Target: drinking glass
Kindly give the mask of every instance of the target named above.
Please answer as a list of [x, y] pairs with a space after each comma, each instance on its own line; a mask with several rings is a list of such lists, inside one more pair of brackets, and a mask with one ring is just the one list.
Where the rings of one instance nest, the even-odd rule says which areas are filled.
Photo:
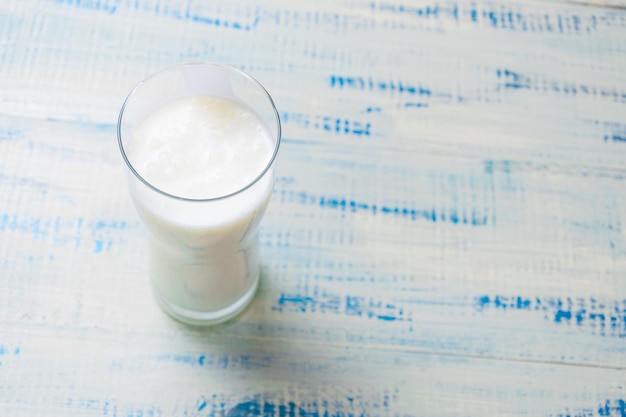
[[[149, 274], [154, 297], [162, 309], [174, 318], [191, 325], [211, 325], [230, 319], [243, 310], [253, 299], [260, 277], [259, 240], [259, 225], [269, 201], [274, 183], [274, 169], [281, 137], [280, 120], [272, 98], [262, 85], [249, 75], [231, 66], [206, 63], [186, 63], [164, 69], [143, 80], [130, 92], [121, 109], [118, 121], [118, 139], [120, 151], [125, 162], [131, 199], [148, 232], [150, 256]], [[188, 194], [184, 190], [166, 188], [150, 179], [140, 168], [145, 163], [140, 155], [130, 151], [138, 139], [133, 132], [148, 117], [168, 103], [189, 96], [225, 99], [246, 108], [271, 140], [271, 153], [259, 154], [255, 172], [246, 172], [247, 176], [253, 179], [234, 189], [223, 190], [216, 196], [210, 189], [204, 194]], [[249, 167], [241, 166], [234, 171], [235, 175]], [[193, 140], [184, 137], [179, 140]]]

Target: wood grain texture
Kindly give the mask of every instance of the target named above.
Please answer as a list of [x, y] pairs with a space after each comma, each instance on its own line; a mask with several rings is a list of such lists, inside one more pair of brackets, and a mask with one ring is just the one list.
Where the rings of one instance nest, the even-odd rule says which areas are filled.
[[[620, 2], [514, 1], [439, 2], [346, 0], [299, 3], [284, 1], [81, 0], [11, 1], [0, 3], [0, 396], [0, 415], [177, 416], [626, 416], [626, 58], [626, 14]], [[283, 134], [276, 187], [262, 226], [263, 281], [253, 304], [232, 322], [209, 329], [192, 329], [173, 322], [159, 310], [148, 291], [146, 235], [128, 195], [116, 139], [117, 114], [128, 91], [150, 72], [175, 63], [202, 60], [231, 64], [252, 74], [271, 92], [281, 115]]]

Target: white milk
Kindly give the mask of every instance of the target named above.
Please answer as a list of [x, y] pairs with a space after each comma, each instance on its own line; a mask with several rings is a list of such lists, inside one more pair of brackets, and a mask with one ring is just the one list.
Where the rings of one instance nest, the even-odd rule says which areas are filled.
[[[151, 275], [156, 297], [164, 309], [177, 318], [188, 322], [212, 320], [214, 316], [220, 321], [237, 313], [253, 295], [259, 280], [258, 226], [270, 196], [273, 184], [273, 173], [271, 169], [251, 186], [236, 194], [256, 179], [270, 163], [275, 148], [268, 130], [259, 117], [246, 107], [227, 99], [209, 96], [188, 96], [171, 101], [153, 111], [134, 129], [125, 149], [127, 157], [138, 174], [154, 187], [173, 196], [164, 195], [140, 182], [134, 175], [130, 175], [131, 195], [139, 213], [153, 237], [151, 247]], [[208, 201], [189, 201], [171, 196], [194, 200], [216, 199]], [[214, 199], [235, 193], [229, 197]]]

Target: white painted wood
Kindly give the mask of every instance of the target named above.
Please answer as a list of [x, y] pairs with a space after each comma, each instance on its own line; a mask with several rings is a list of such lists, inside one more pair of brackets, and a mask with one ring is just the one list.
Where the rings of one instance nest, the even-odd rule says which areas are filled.
[[[98, 0], [8, 1], [0, 4], [0, 400], [0, 415], [189, 416], [429, 416], [535, 415], [540, 416], [626, 416], [626, 13], [619, 2], [530, 1], [457, 3], [340, 1], [292, 2]], [[191, 60], [215, 60], [245, 69], [263, 83], [274, 97], [284, 125], [277, 184], [262, 227], [263, 282], [252, 305], [234, 321], [211, 329], [189, 329], [170, 320], [155, 305], [148, 290], [146, 236], [127, 194], [116, 139], [117, 114], [124, 97], [139, 80], [163, 66]]]

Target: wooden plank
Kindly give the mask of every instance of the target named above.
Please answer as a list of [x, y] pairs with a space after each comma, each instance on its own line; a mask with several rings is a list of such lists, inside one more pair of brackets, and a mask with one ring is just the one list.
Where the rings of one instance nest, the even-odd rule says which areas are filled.
[[[53, 2], [5, 2], [0, 5], [0, 33], [4, 41], [0, 62], [0, 409], [6, 415], [67, 414], [125, 416], [448, 415], [625, 416], [626, 367], [626, 122], [623, 109], [626, 104], [626, 13], [615, 3], [514, 1], [465, 3], [326, 1], [295, 5], [291, 2], [61, 1]], [[114, 129], [120, 105], [132, 86], [156, 68], [188, 60], [213, 60], [233, 64], [252, 73], [270, 90], [284, 123], [277, 184], [262, 228], [263, 282], [254, 303], [235, 321], [209, 330], [188, 329], [168, 319], [155, 305], [148, 290], [146, 236], [127, 193]]]
[[8, 411], [45, 408], [53, 414], [78, 413], [85, 415], [193, 415], [201, 416], [289, 415], [479, 415], [484, 414], [529, 415], [623, 415], [623, 371], [542, 363], [509, 361], [425, 354], [372, 347], [334, 347], [314, 342], [303, 344], [290, 339], [277, 338], [264, 340], [234, 337], [227, 334], [177, 334], [167, 338], [149, 331], [88, 329], [78, 333], [72, 328], [34, 325], [29, 332], [22, 326], [10, 326], [10, 332], [31, 342], [24, 350], [10, 344], [4, 348], [2, 372], [13, 384], [4, 387], [1, 405]]

